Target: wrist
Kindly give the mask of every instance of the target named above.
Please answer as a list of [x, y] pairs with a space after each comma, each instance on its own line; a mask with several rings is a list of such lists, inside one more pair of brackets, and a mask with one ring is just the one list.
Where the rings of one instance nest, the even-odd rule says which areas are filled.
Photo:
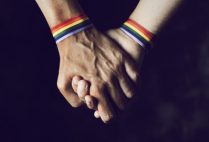
[[129, 19], [120, 27], [121, 31], [122, 31], [133, 40], [139, 44], [139, 45], [145, 49], [150, 49], [152, 47], [152, 43], [151, 41], [153, 37], [153, 34], [144, 27], [135, 21], [131, 19]]
[[154, 34], [156, 34], [159, 28], [158, 19], [154, 18], [156, 17], [150, 16], [146, 13], [142, 13], [142, 11], [139, 15], [137, 12], [133, 12], [130, 16], [129, 19], [131, 19], [135, 21], [141, 25], [146, 29]]
[[78, 33], [85, 30], [86, 29], [93, 26], [93, 25], [87, 16], [83, 15], [80, 15], [73, 17], [55, 26], [51, 29], [52, 33], [53, 36], [57, 44], [64, 40], [65, 39]]
[[51, 28], [59, 24], [64, 22], [70, 18], [71, 18], [73, 17], [81, 14], [81, 12], [75, 12], [71, 13], [73, 12], [68, 12], [67, 10], [65, 11], [60, 10], [56, 11], [50, 15], [52, 17], [49, 17], [49, 20], [47, 20], [50, 27]]
[[142, 62], [145, 54], [145, 49], [142, 47], [135, 41], [131, 38], [119, 28], [115, 29], [113, 29], [108, 31], [107, 34], [109, 37], [119, 44], [122, 49], [129, 55], [130, 55], [131, 58], [134, 59], [135, 62], [140, 63]]
[[57, 0], [36, 0], [36, 1], [44, 15], [50, 27], [51, 28], [71, 18], [84, 13], [82, 9], [78, 3], [77, 1], [73, 0], [61, 0], [63, 1]]

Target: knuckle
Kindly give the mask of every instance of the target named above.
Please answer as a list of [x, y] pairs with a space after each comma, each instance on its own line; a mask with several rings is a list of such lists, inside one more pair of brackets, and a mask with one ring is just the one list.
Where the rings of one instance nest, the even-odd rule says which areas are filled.
[[108, 123], [113, 120], [114, 116], [113, 114], [108, 114], [110, 115], [106, 115], [103, 119], [104, 123]]
[[81, 106], [83, 104], [80, 102], [69, 102], [70, 104], [73, 108], [77, 108]]
[[131, 88], [127, 88], [126, 90], [126, 94], [128, 98], [133, 98], [134, 94], [132, 89]]
[[66, 82], [62, 82], [58, 81], [57, 84], [58, 89], [62, 92], [66, 90]]

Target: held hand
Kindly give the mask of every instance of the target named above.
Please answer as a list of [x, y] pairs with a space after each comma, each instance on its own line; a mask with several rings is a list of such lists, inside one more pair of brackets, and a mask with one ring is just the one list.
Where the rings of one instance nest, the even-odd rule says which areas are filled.
[[[60, 57], [60, 66], [58, 80], [57, 84], [59, 89], [64, 96], [67, 100], [73, 107], [79, 107], [82, 103], [78, 96], [75, 95], [75, 90], [72, 89], [71, 84], [72, 80], [74, 76], [81, 76], [85, 80], [86, 80], [90, 83], [89, 94], [95, 98], [98, 102], [97, 109], [99, 114], [104, 122], [108, 122], [110, 120], [114, 117], [114, 112], [113, 105], [116, 105], [118, 109], [123, 109], [128, 100], [133, 97], [134, 93], [133, 85], [134, 85], [132, 80], [137, 80], [138, 75], [138, 71], [133, 64], [131, 58], [112, 40], [106, 36], [97, 31], [94, 27], [92, 27], [78, 33], [66, 39], [58, 44], [58, 46]], [[132, 70], [132, 74], [130, 74], [129, 70]], [[114, 104], [110, 103], [113, 100]]]
[[119, 28], [117, 29], [112, 29], [107, 31], [106, 33], [108, 37], [112, 39], [119, 44], [122, 49], [133, 59], [136, 66], [140, 69], [143, 62], [144, 57], [145, 53], [145, 48], [140, 46], [140, 45], [126, 34], [120, 29]]
[[[134, 41], [128, 36], [125, 34], [119, 29], [113, 29], [115, 30], [110, 30], [105, 34], [109, 37], [119, 45], [120, 45], [120, 48], [125, 51], [132, 60], [133, 61], [130, 65], [130, 62], [126, 62], [125, 67], [127, 73], [129, 77], [130, 81], [133, 86], [131, 86], [134, 91], [134, 87], [135, 86], [138, 85], [137, 78], [138, 80], [138, 72], [134, 71], [136, 70], [131, 67], [134, 66], [139, 69], [140, 69], [144, 56], [144, 49], [141, 47], [139, 47], [139, 44]], [[89, 108], [91, 109], [96, 108], [95, 102], [91, 96], [89, 96], [89, 95], [82, 85], [81, 83], [75, 83], [75, 84], [71, 86], [76, 86], [76, 89], [73, 90], [80, 96], [80, 99], [84, 99], [85, 96], [86, 103], [88, 107]], [[88, 85], [88, 83], [81, 79], [81, 77], [76, 76], [72, 79], [76, 81], [72, 81], [74, 82], [79, 82], [75, 80], [79, 80], [84, 84]], [[95, 111], [95, 117], [100, 117], [98, 111]], [[84, 88], [77, 92], [77, 86], [81, 86], [79, 87], [78, 88]], [[123, 86], [123, 88], [126, 88], [126, 86]], [[122, 106], [125, 107], [125, 106], [126, 105]], [[82, 95], [79, 95], [80, 94]], [[81, 97], [82, 96], [84, 97]]]

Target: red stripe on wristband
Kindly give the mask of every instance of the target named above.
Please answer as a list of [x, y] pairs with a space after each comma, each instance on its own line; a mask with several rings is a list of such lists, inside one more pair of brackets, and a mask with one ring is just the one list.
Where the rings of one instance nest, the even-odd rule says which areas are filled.
[[64, 22], [56, 26], [51, 29], [52, 33], [57, 32], [55, 31], [59, 30], [68, 25], [75, 22], [76, 21], [80, 20], [81, 19], [87, 18], [84, 14], [80, 14], [82, 15], [79, 15], [68, 20], [67, 20]]
[[129, 19], [126, 21], [135, 27], [142, 32], [149, 38], [151, 39], [153, 35], [152, 33], [143, 27], [143, 26], [138, 23], [137, 23], [131, 19]]

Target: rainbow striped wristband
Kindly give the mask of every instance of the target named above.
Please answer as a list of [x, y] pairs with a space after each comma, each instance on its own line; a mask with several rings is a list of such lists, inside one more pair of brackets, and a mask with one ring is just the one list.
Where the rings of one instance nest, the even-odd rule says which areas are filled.
[[67, 38], [70, 36], [71, 36], [86, 29], [87, 28], [88, 28], [93, 25], [89, 19], [89, 18], [84, 15], [81, 15], [74, 17], [56, 26], [51, 29], [53, 36], [56, 42], [57, 43], [58, 43]]
[[147, 30], [142, 26], [134, 21], [130, 19], [128, 19], [121, 27], [120, 29], [124, 32], [134, 40], [141, 46], [147, 49], [150, 49], [152, 47], [151, 44], [151, 40], [153, 36], [153, 34]]

